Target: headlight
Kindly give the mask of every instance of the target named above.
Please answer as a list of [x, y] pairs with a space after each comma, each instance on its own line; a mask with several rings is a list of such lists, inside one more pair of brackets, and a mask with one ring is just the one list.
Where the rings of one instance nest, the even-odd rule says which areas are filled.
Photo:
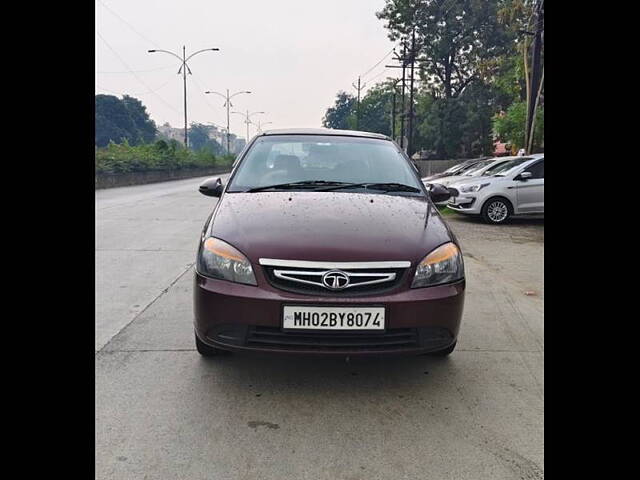
[[477, 184], [465, 186], [460, 188], [459, 191], [463, 193], [468, 193], [477, 192], [483, 188], [491, 184], [487, 183], [483, 183], [485, 184]]
[[461, 252], [455, 244], [451, 243], [447, 243], [437, 248], [427, 255], [420, 263], [417, 268], [411, 287], [413, 288], [431, 286], [457, 281], [464, 277], [464, 266]]
[[219, 239], [213, 237], [209, 237], [201, 244], [199, 252], [197, 265], [199, 273], [210, 277], [227, 280], [233, 282], [253, 285], [257, 285], [251, 264], [247, 258], [235, 248], [229, 244]]

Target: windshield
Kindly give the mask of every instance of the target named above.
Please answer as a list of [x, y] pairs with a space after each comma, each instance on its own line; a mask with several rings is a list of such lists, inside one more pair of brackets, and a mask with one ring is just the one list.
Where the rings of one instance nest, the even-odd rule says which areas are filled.
[[443, 174], [453, 174], [457, 172], [462, 171], [469, 166], [467, 165], [463, 165], [457, 164], [444, 171]]
[[464, 171], [464, 175], [469, 176], [474, 176], [476, 175], [482, 170], [495, 161], [494, 159], [490, 159], [488, 160], [484, 160], [479, 162], [475, 164], [470, 168]]
[[[397, 184], [413, 187], [420, 193], [405, 189], [400, 191], [404, 194], [423, 195], [423, 188], [411, 166], [392, 142], [387, 140], [355, 137], [323, 136], [314, 135], [272, 135], [258, 138], [242, 160], [229, 185], [228, 192], [245, 192], [251, 190], [314, 190], [333, 184]], [[358, 189], [346, 189], [342, 191], [358, 191]], [[365, 185], [359, 189], [367, 189]]]
[[500, 170], [503, 166], [504, 165], [510, 161], [506, 160], [502, 160], [504, 161], [499, 161], [485, 170], [482, 174], [484, 176], [489, 176]]
[[508, 175], [510, 171], [517, 167], [526, 161], [532, 160], [530, 157], [520, 157], [520, 158], [508, 161], [494, 168], [491, 173], [485, 171], [485, 175], [500, 176], [504, 176]]

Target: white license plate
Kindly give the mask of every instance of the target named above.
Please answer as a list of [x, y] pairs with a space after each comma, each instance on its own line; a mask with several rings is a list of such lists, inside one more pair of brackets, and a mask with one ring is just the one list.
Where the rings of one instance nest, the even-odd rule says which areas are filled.
[[385, 307], [326, 307], [296, 306], [286, 305], [283, 311], [283, 329], [329, 330], [385, 330]]

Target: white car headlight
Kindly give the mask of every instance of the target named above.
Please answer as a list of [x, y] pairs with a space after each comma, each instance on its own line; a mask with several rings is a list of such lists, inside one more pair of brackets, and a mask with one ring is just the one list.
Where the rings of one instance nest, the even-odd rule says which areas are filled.
[[462, 193], [472, 193], [480, 191], [483, 188], [491, 184], [489, 183], [484, 183], [482, 184], [476, 184], [464, 186], [458, 190]]
[[462, 254], [455, 244], [450, 242], [440, 246], [427, 255], [420, 263], [417, 267], [411, 288], [424, 287], [454, 282], [464, 278], [464, 268]]
[[219, 239], [212, 237], [208, 237], [201, 244], [198, 255], [197, 268], [198, 272], [206, 276], [250, 285], [257, 285], [254, 273], [250, 262], [241, 252], [229, 244]]

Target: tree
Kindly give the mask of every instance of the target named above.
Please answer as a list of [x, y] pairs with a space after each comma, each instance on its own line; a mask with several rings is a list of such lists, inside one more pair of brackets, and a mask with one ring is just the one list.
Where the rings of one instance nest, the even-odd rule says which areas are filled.
[[156, 134], [155, 123], [150, 119], [145, 107], [138, 99], [125, 95], [122, 100], [115, 96], [99, 94], [95, 96], [95, 144], [99, 147], [107, 146], [110, 142], [121, 143], [125, 141], [132, 145], [136, 145], [153, 141]]
[[422, 122], [418, 125], [418, 129], [424, 140], [423, 140], [428, 149], [435, 151], [436, 157], [443, 159], [451, 159], [460, 157], [461, 147], [461, 139], [463, 135], [463, 126], [467, 119], [463, 101], [457, 98], [441, 98], [435, 100], [431, 105]]
[[[527, 110], [527, 103], [524, 101], [512, 104], [505, 112], [495, 115], [493, 121], [494, 129], [499, 138], [506, 143], [513, 144], [512, 150], [517, 150], [524, 147]], [[533, 139], [533, 147], [532, 152], [538, 151], [544, 143], [544, 108], [538, 108], [536, 112], [536, 116]]]
[[[336, 100], [333, 107], [328, 108], [322, 122], [324, 127], [334, 129], [353, 129], [353, 118], [355, 114], [356, 100], [354, 96], [342, 91], [338, 92]], [[349, 120], [351, 116], [352, 121]]]
[[189, 145], [190, 148], [195, 151], [204, 150], [217, 155], [223, 151], [223, 147], [215, 140], [210, 138], [209, 133], [212, 127], [198, 123], [191, 123], [190, 127], [188, 131]]
[[385, 21], [391, 40], [408, 40], [415, 27], [418, 54], [417, 60], [421, 78], [431, 86], [439, 97], [454, 98], [460, 95], [469, 84], [478, 78], [483, 65], [501, 55], [510, 48], [508, 32], [497, 23], [497, 0], [456, 0], [452, 2], [444, 2], [440, 0], [386, 0], [385, 7], [376, 15]]
[[111, 95], [96, 95], [95, 100], [95, 144], [100, 147], [107, 146], [111, 140], [116, 143], [121, 143], [126, 139], [131, 141], [131, 134], [134, 130], [134, 125], [127, 109], [120, 99]]
[[150, 143], [156, 138], [157, 129], [154, 121], [150, 119], [145, 107], [140, 100], [124, 94], [122, 101], [128, 111], [138, 135], [140, 143]]
[[361, 99], [360, 110], [361, 110], [359, 130], [379, 133], [387, 135], [391, 135], [391, 115], [393, 88], [393, 84], [388, 82], [382, 82], [375, 85], [370, 89], [366, 93]]

